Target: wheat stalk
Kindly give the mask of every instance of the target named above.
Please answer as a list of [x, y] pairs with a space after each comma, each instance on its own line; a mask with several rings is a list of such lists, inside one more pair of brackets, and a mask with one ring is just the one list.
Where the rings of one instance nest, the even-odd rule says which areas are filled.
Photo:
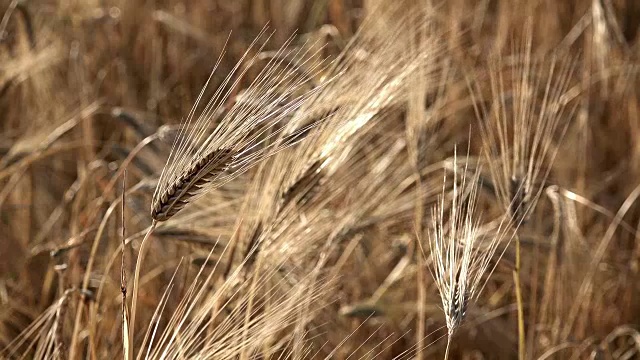
[[[314, 55], [300, 49], [289, 49], [293, 38], [289, 39], [269, 60], [265, 67], [239, 98], [230, 99], [246, 73], [260, 58], [260, 54], [251, 57], [245, 67], [241, 66], [251, 50], [264, 35], [264, 28], [242, 57], [194, 120], [195, 115], [209, 83], [223, 55], [218, 61], [174, 141], [170, 155], [158, 181], [151, 204], [152, 223], [141, 243], [135, 268], [129, 343], [133, 343], [140, 273], [150, 236], [158, 222], [168, 220], [196, 198], [212, 188], [219, 187], [248, 169], [259, 161], [296, 142], [291, 140], [283, 143], [276, 138], [283, 134], [298, 141], [302, 138], [294, 134], [308, 132], [309, 125], [300, 129], [295, 129], [299, 121], [291, 120], [289, 125], [275, 130], [271, 129], [282, 120], [289, 119], [301, 105], [323, 86], [319, 84], [308, 91], [304, 88], [312, 81], [308, 75], [320, 71], [320, 64], [308, 64]], [[294, 58], [299, 66], [310, 66], [310, 72], [302, 72], [286, 66]], [[132, 347], [127, 357], [134, 358]], [[263, 45], [257, 48], [261, 52]], [[230, 100], [232, 105], [227, 109]]]

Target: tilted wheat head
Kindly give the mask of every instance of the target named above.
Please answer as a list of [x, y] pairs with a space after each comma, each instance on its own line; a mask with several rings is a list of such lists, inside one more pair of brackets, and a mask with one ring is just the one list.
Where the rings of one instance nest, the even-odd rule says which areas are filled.
[[[299, 124], [293, 114], [325, 84], [330, 81], [326, 79], [322, 84], [316, 83], [313, 78], [322, 69], [323, 63], [311, 63], [314, 55], [302, 47], [291, 47], [292, 38], [277, 51], [267, 57], [259, 55], [249, 56], [250, 48], [203, 107], [201, 102], [211, 78], [207, 81], [195, 104], [185, 120], [175, 141], [153, 197], [151, 208], [152, 218], [157, 221], [165, 221], [174, 215], [195, 198], [208, 190], [225, 184], [268, 156], [303, 139], [315, 123]], [[236, 90], [249, 69], [261, 61], [268, 62], [241, 95], [234, 96]], [[265, 45], [258, 46], [256, 42], [265, 36], [263, 31], [251, 45], [260, 52]]]

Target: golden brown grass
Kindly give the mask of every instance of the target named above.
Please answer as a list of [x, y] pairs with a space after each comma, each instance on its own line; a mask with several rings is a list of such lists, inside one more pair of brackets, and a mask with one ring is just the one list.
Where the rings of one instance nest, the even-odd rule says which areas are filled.
[[639, 233], [640, 93], [640, 5], [631, 0], [439, 1], [322, 0], [184, 1], [31, 1], [7, 0], [0, 3], [0, 355], [8, 359], [92, 358], [325, 359], [628, 359], [640, 357], [640, 248]]

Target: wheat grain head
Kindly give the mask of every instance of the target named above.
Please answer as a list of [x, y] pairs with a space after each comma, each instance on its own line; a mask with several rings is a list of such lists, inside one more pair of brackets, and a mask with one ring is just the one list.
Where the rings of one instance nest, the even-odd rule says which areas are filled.
[[[567, 60], [554, 58], [549, 61], [536, 60], [532, 53], [532, 36], [529, 32], [520, 53], [514, 56], [514, 64], [510, 72], [503, 71], [501, 57], [490, 64], [490, 85], [492, 98], [488, 101], [490, 108], [485, 107], [482, 99], [473, 94], [476, 113], [479, 119], [484, 152], [486, 156], [496, 196], [506, 212], [510, 214], [513, 225], [518, 228], [525, 221], [541, 195], [558, 150], [558, 143], [564, 135], [569, 125], [575, 109], [569, 106], [567, 94], [574, 64]], [[505, 78], [505, 73], [510, 74], [510, 78]]]
[[460, 175], [458, 162], [456, 153], [454, 159], [452, 186], [452, 190], [449, 197], [446, 186], [447, 181], [445, 176], [442, 194], [437, 204], [432, 210], [432, 229], [429, 235], [429, 244], [432, 264], [431, 271], [440, 295], [445, 316], [449, 337], [462, 324], [470, 301], [477, 297], [483, 286], [482, 279], [489, 267], [490, 261], [504, 237], [498, 235], [488, 240], [488, 244], [481, 244], [483, 235], [480, 229], [480, 223], [475, 214], [476, 208], [479, 171], [469, 175], [466, 163]]
[[[323, 64], [307, 64], [313, 56], [302, 48], [290, 48], [293, 38], [288, 40], [268, 62], [240, 97], [232, 98], [234, 92], [249, 69], [261, 59], [259, 55], [249, 56], [249, 52], [256, 46], [260, 52], [265, 45], [256, 45], [265, 35], [264, 30], [252, 44], [250, 48], [203, 107], [200, 106], [211, 77], [205, 85], [176, 138], [152, 200], [151, 213], [155, 221], [165, 221], [182, 209], [189, 202], [208, 190], [223, 185], [263, 159], [291, 144], [276, 140], [281, 133], [294, 134], [298, 131], [309, 131], [305, 129], [298, 130], [293, 120], [284, 127], [272, 132], [274, 125], [290, 118], [295, 111], [323, 85], [318, 85], [309, 90], [311, 80], [307, 73], [319, 72]], [[294, 63], [308, 65], [310, 70], [304, 73], [287, 65], [291, 58], [297, 59]]]

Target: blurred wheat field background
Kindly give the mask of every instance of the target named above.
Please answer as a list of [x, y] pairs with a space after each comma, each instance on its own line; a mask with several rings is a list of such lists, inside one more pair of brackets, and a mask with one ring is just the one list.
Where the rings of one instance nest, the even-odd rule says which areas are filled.
[[5, 0], [0, 3], [0, 305], [0, 359], [640, 359], [640, 93], [640, 2], [629, 0], [448, 0], [285, 0], [135, 0]]

